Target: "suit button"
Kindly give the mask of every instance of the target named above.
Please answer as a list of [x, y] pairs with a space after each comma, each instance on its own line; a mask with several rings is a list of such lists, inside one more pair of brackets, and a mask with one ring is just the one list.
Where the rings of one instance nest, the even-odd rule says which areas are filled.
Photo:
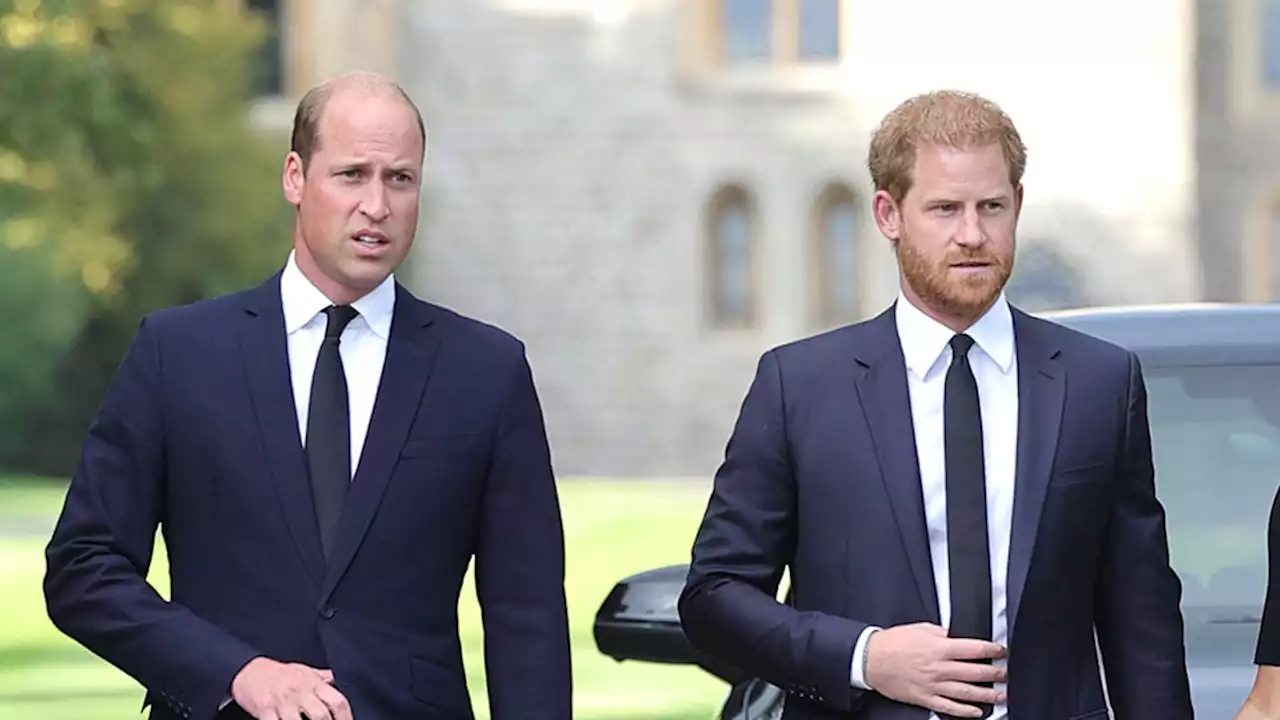
[[335, 616], [336, 612], [334, 608], [327, 606], [322, 608], [320, 612], [321, 617], [327, 620], [331, 619]]

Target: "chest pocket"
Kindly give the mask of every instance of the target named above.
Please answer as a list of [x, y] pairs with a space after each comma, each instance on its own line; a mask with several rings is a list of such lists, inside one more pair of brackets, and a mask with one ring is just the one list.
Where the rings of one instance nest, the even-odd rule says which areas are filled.
[[478, 432], [447, 432], [415, 435], [409, 438], [402, 448], [400, 455], [401, 459], [429, 458], [480, 453], [483, 445], [483, 435]]
[[1108, 479], [1111, 475], [1111, 463], [1105, 462], [1091, 462], [1093, 463], [1076, 464], [1059, 469], [1055, 468], [1051, 476], [1051, 485], [1059, 488], [1099, 483]]

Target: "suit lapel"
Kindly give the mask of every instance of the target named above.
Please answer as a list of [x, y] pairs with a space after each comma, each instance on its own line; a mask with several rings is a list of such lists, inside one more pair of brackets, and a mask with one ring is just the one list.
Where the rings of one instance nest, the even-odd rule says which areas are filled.
[[366, 534], [380, 504], [410, 427], [417, 413], [440, 343], [438, 331], [433, 328], [430, 308], [397, 285], [396, 301], [385, 361], [365, 443], [348, 498], [336, 532], [336, 541], [321, 595], [326, 602], [349, 566]]
[[864, 369], [857, 383], [859, 395], [870, 431], [894, 518], [899, 530], [921, 601], [935, 623], [940, 616], [933, 578], [921, 483], [905, 364], [892, 307], [871, 322], [869, 330], [875, 335], [870, 350], [857, 360]]
[[309, 571], [318, 585], [323, 578], [325, 565], [298, 425], [292, 385], [278, 274], [249, 294], [245, 307], [246, 316], [238, 334], [241, 357], [248, 382], [252, 403], [269, 466], [286, 524]]
[[1058, 351], [1045, 335], [1039, 321], [1015, 310], [1013, 314], [1018, 362], [1018, 393], [1019, 399], [1015, 486], [1008, 578], [1009, 631], [1012, 636], [1031, 561], [1056, 451], [1062, 417], [1066, 382], [1065, 369], [1058, 360]]

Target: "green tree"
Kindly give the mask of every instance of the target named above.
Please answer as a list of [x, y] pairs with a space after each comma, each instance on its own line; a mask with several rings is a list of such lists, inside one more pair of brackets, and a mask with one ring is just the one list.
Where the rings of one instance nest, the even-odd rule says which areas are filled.
[[266, 137], [250, 125], [248, 111], [255, 50], [266, 38], [265, 27], [235, 0], [0, 0], [0, 201], [0, 305], [11, 310], [5, 322], [20, 325], [0, 347], [0, 450], [10, 468], [63, 475], [74, 468], [84, 431], [145, 311], [190, 302], [258, 282], [278, 264], [288, 243], [290, 213], [280, 194], [281, 139]]

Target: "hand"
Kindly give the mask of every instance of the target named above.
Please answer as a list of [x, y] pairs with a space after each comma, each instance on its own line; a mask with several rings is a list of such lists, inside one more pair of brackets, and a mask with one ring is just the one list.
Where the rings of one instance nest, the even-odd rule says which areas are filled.
[[285, 664], [263, 657], [252, 659], [237, 675], [232, 682], [232, 696], [236, 703], [253, 718], [262, 720], [353, 720], [351, 708], [346, 698], [332, 685], [334, 677], [332, 672], [294, 663]]
[[977, 706], [963, 703], [1002, 704], [1007, 700], [1003, 692], [973, 684], [982, 682], [1004, 683], [1007, 677], [1006, 668], [966, 660], [1003, 658], [1007, 652], [1001, 645], [981, 640], [949, 638], [945, 629], [927, 622], [887, 629], [873, 633], [869, 641], [866, 682], [873, 690], [893, 700], [927, 708], [941, 715], [979, 718], [983, 714]]

